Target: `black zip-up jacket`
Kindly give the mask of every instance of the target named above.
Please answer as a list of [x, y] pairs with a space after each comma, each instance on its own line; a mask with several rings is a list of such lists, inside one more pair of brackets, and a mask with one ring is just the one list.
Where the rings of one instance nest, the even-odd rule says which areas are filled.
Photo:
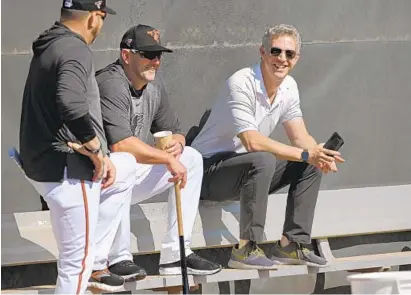
[[85, 143], [97, 136], [102, 143], [103, 151], [107, 153], [107, 146], [102, 123], [99, 92], [95, 77], [91, 50], [82, 37], [72, 31], [61, 23], [56, 22], [52, 27], [41, 34], [33, 43], [33, 55], [25, 87], [23, 97], [20, 130], [20, 152], [24, 171], [29, 178], [41, 182], [60, 182], [64, 176], [64, 169], [67, 168], [67, 178], [85, 180], [91, 180], [93, 173], [93, 166], [89, 158], [73, 151], [66, 143], [75, 141]]

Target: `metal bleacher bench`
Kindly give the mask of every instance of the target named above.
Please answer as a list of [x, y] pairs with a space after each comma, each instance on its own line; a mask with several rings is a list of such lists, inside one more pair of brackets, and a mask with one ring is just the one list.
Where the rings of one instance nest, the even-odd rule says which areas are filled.
[[[354, 270], [378, 267], [385, 267], [411, 264], [411, 252], [402, 252], [334, 258], [327, 238], [407, 231], [411, 231], [411, 211], [410, 207], [411, 185], [400, 185], [398, 186], [348, 189], [320, 192], [316, 209], [312, 233], [312, 238], [316, 240], [319, 252], [330, 261], [330, 265], [323, 268], [308, 267], [301, 265], [292, 266], [284, 265], [278, 266], [278, 270], [266, 271], [223, 269], [220, 273], [210, 276], [189, 276], [189, 283], [192, 285], [217, 282], [322, 273], [346, 270]], [[37, 264], [55, 262], [58, 256], [57, 248], [53, 235], [48, 211], [2, 214], [2, 246], [1, 257], [3, 272], [6, 267], [31, 264]], [[192, 249], [202, 249], [212, 247], [229, 247], [237, 242], [239, 227], [239, 202], [229, 202], [221, 203], [201, 202], [192, 237]], [[163, 237], [167, 227], [167, 203], [150, 203], [133, 206], [131, 210], [132, 246], [132, 254], [144, 255], [159, 251]], [[269, 197], [265, 234], [265, 242], [270, 243], [280, 240], [286, 205], [286, 194], [276, 194]], [[125, 290], [144, 290], [177, 286], [181, 285], [181, 276], [148, 276], [145, 280], [125, 284]]]

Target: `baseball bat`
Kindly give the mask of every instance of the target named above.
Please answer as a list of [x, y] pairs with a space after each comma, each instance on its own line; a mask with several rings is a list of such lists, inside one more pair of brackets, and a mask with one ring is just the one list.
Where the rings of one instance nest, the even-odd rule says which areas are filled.
[[181, 199], [180, 184], [181, 183], [177, 183], [176, 185], [175, 183], [176, 206], [177, 214], [178, 230], [179, 238], [180, 252], [181, 268], [182, 279], [183, 289], [183, 294], [189, 294], [189, 288], [187, 270], [186, 259], [185, 250], [184, 233], [183, 228]]
[[[189, 294], [189, 288], [187, 270], [185, 250], [184, 233], [183, 227], [182, 212], [181, 198], [180, 185], [180, 181], [179, 183], [174, 184], [176, 200], [176, 209], [179, 239], [180, 254], [180, 258], [181, 264], [180, 263], [182, 278], [183, 294]], [[158, 148], [164, 150], [172, 138], [172, 133], [168, 131], [161, 131], [163, 132], [158, 132], [154, 134], [157, 149]]]

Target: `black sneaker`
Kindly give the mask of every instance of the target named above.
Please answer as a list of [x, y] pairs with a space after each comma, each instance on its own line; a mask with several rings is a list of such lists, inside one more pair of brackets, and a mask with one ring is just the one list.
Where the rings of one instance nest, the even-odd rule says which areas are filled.
[[234, 246], [231, 255], [228, 265], [230, 268], [239, 269], [248, 269], [269, 270], [273, 270], [277, 269], [277, 263], [271, 259], [267, 258], [263, 250], [253, 241], [249, 241], [245, 246], [240, 249], [238, 248], [238, 244]]
[[284, 263], [289, 264], [305, 265], [317, 267], [324, 267], [328, 265], [328, 263], [326, 259], [317, 255], [312, 251], [300, 244], [295, 242], [291, 242], [290, 244], [285, 247], [281, 247], [280, 243], [277, 242], [274, 247], [273, 252], [273, 258]]
[[120, 291], [123, 287], [124, 283], [124, 279], [121, 277], [117, 275], [112, 273], [107, 269], [103, 270], [97, 271], [93, 271], [90, 278], [88, 282], [88, 287], [90, 288], [94, 288], [99, 289], [104, 291], [113, 292]]
[[[219, 272], [222, 268], [222, 266], [207, 260], [193, 253], [186, 257], [187, 274], [192, 275], [211, 275]], [[180, 261], [175, 262], [167, 264], [161, 264], [159, 270], [160, 275], [177, 275], [181, 274], [181, 270]]]
[[122, 277], [125, 281], [141, 280], [145, 278], [147, 275], [146, 270], [141, 267], [137, 265], [132, 261], [128, 260], [124, 260], [112, 265], [108, 268], [110, 272]]

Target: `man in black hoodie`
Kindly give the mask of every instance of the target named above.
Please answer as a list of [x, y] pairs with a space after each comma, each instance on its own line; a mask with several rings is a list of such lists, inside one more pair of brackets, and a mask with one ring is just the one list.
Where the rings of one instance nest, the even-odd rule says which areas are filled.
[[127, 200], [131, 192], [135, 175], [136, 163], [133, 156], [127, 153], [108, 153], [107, 143], [103, 129], [98, 88], [95, 78], [91, 51], [88, 45], [94, 41], [101, 29], [107, 13], [116, 14], [113, 10], [106, 6], [106, 1], [86, 0], [64, 0], [60, 20], [49, 29], [42, 33], [33, 44], [33, 56], [24, 91], [22, 109], [20, 132], [20, 146], [22, 165], [27, 177], [49, 206], [51, 221], [59, 252], [56, 293], [75, 294], [84, 293], [88, 285], [111, 292], [122, 288], [124, 279], [107, 271], [107, 263], [112, 245], [122, 217], [123, 200]]

